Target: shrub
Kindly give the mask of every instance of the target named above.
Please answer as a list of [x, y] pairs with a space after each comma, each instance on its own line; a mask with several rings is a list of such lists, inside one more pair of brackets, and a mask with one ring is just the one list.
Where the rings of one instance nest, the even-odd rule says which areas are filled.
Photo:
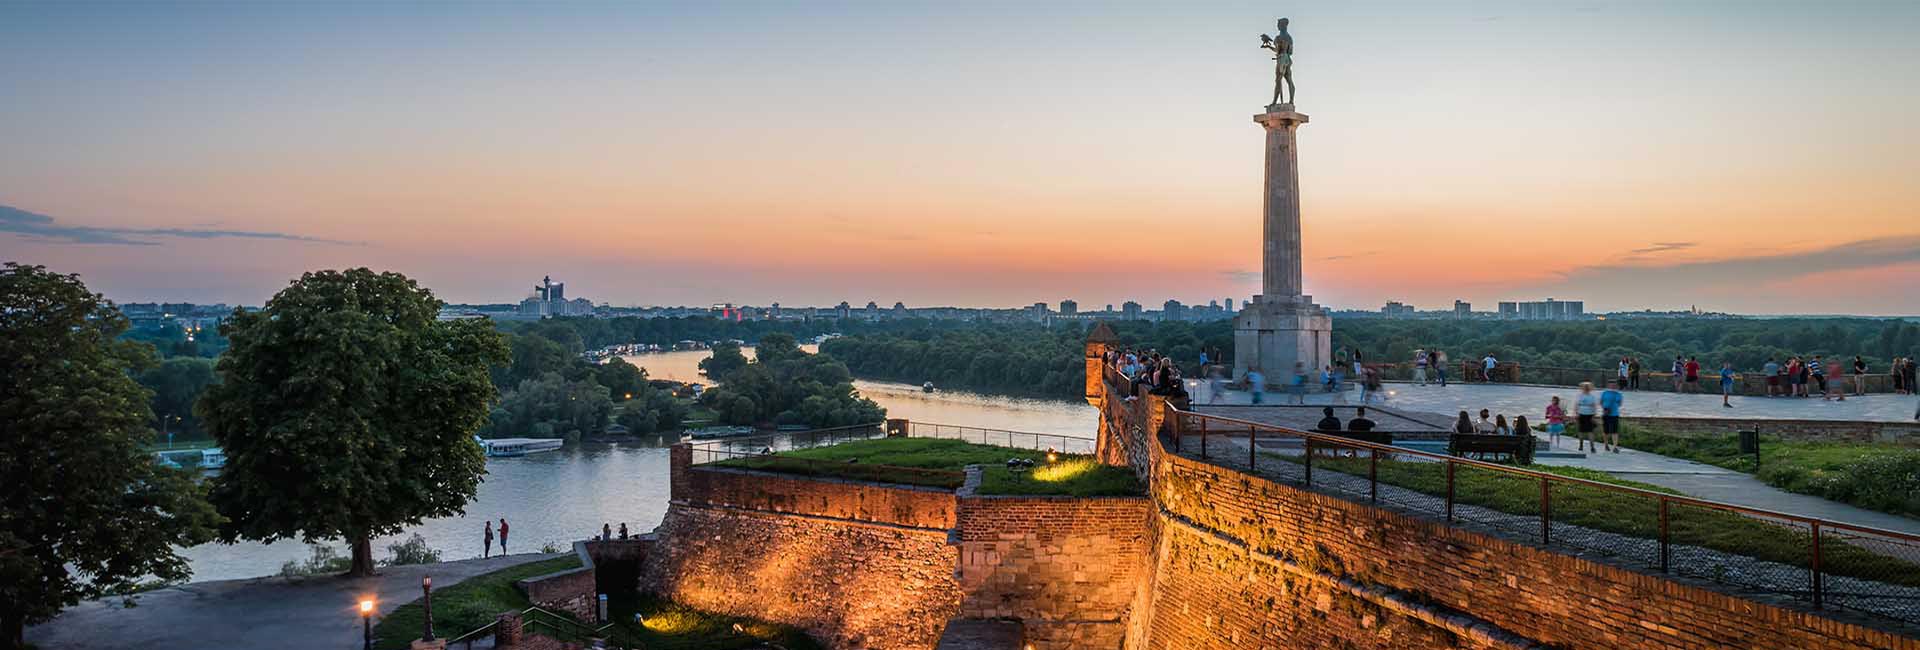
[[286, 577], [310, 576], [345, 572], [351, 567], [351, 558], [342, 556], [336, 550], [329, 546], [309, 544], [310, 557], [303, 562], [290, 560], [283, 564], [279, 575]]
[[391, 566], [424, 564], [437, 563], [441, 561], [441, 552], [428, 546], [426, 541], [419, 533], [415, 533], [403, 542], [397, 542], [387, 546], [391, 557], [386, 560], [386, 564]]

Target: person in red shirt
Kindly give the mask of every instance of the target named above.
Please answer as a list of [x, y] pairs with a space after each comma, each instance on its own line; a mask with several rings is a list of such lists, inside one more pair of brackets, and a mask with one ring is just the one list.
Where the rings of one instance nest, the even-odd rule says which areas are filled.
[[507, 543], [509, 528], [507, 520], [504, 517], [500, 519], [499, 530], [499, 536], [500, 546], [502, 550], [503, 556], [507, 554]]
[[1685, 371], [1685, 380], [1686, 392], [1693, 392], [1697, 387], [1699, 379], [1699, 373], [1700, 365], [1695, 357], [1689, 357], [1684, 367]]

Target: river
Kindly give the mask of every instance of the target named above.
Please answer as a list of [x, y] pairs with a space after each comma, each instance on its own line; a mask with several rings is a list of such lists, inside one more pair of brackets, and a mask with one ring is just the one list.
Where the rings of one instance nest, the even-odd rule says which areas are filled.
[[[448, 560], [480, 556], [482, 549], [482, 522], [506, 518], [510, 524], [509, 551], [531, 552], [550, 542], [561, 547], [598, 533], [603, 522], [618, 527], [623, 521], [634, 534], [651, 531], [663, 518], [668, 503], [668, 446], [678, 439], [673, 435], [629, 443], [573, 445], [558, 451], [513, 458], [489, 458], [487, 473], [465, 515], [427, 520], [397, 536], [375, 540], [375, 557], [388, 556], [385, 546], [417, 531]], [[1001, 397], [950, 391], [923, 392], [917, 385], [856, 380], [855, 388], [887, 409], [889, 416], [926, 422], [1093, 437], [1097, 424], [1095, 411], [1084, 402]], [[306, 559], [310, 550], [297, 540], [272, 543], [209, 544], [185, 549], [182, 554], [192, 563], [195, 581], [242, 578], [276, 574], [286, 561]], [[698, 363], [709, 355], [705, 350], [629, 356], [626, 360], [646, 369], [652, 378], [707, 383], [698, 371]], [[345, 544], [335, 540], [330, 546], [345, 554]]]

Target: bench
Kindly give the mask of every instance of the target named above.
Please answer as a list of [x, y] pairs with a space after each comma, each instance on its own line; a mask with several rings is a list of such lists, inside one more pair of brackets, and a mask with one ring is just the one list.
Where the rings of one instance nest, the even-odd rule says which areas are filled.
[[1517, 464], [1531, 464], [1534, 450], [1534, 438], [1530, 435], [1509, 435], [1463, 434], [1450, 434], [1448, 450], [1450, 455], [1462, 457], [1475, 457], [1486, 461], [1490, 456], [1496, 459], [1503, 455]]
[[[1382, 431], [1355, 432], [1351, 431], [1328, 431], [1317, 429], [1312, 431], [1319, 435], [1384, 445], [1393, 445], [1393, 433]], [[1357, 455], [1358, 447], [1344, 447], [1330, 446], [1322, 443], [1314, 447], [1317, 452], [1333, 452], [1335, 456], [1343, 449], [1351, 455]]]

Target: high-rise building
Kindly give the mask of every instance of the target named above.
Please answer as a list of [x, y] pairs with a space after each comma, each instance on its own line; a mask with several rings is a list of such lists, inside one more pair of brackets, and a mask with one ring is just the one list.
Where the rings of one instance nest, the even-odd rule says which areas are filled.
[[1224, 309], [1229, 312], [1235, 312], [1235, 302], [1233, 298], [1230, 297], [1225, 299], [1224, 305]]
[[1132, 301], [1126, 301], [1121, 307], [1123, 319], [1128, 320], [1139, 320], [1142, 316], [1142, 308], [1139, 303]]
[[1059, 302], [1059, 313], [1066, 315], [1077, 314], [1077, 302], [1070, 299], [1066, 299]]
[[1049, 313], [1049, 309], [1047, 304], [1043, 302], [1035, 302], [1028, 309], [1030, 317], [1036, 320], [1045, 320]]
[[1415, 311], [1415, 307], [1396, 301], [1389, 301], [1382, 307], [1382, 314], [1387, 317], [1394, 318], [1413, 315]]
[[[1524, 301], [1516, 303], [1502, 303], [1502, 318], [1515, 318], [1519, 320], [1577, 320], [1585, 318], [1583, 301], [1561, 301], [1550, 298], [1543, 301]], [[1514, 305], [1513, 315], [1509, 316], [1506, 311], [1507, 305]]]
[[1498, 316], [1503, 319], [1514, 319], [1519, 317], [1518, 303], [1510, 301], [1503, 301], [1498, 303]]
[[850, 318], [852, 309], [851, 305], [846, 301], [841, 301], [835, 308], [838, 318], [845, 319]]
[[1163, 305], [1162, 320], [1169, 321], [1173, 321], [1186, 320], [1187, 314], [1187, 308], [1178, 300], [1169, 299]]
[[1466, 318], [1470, 317], [1472, 312], [1471, 303], [1457, 299], [1454, 303], [1453, 313], [1455, 317], [1462, 318]]

